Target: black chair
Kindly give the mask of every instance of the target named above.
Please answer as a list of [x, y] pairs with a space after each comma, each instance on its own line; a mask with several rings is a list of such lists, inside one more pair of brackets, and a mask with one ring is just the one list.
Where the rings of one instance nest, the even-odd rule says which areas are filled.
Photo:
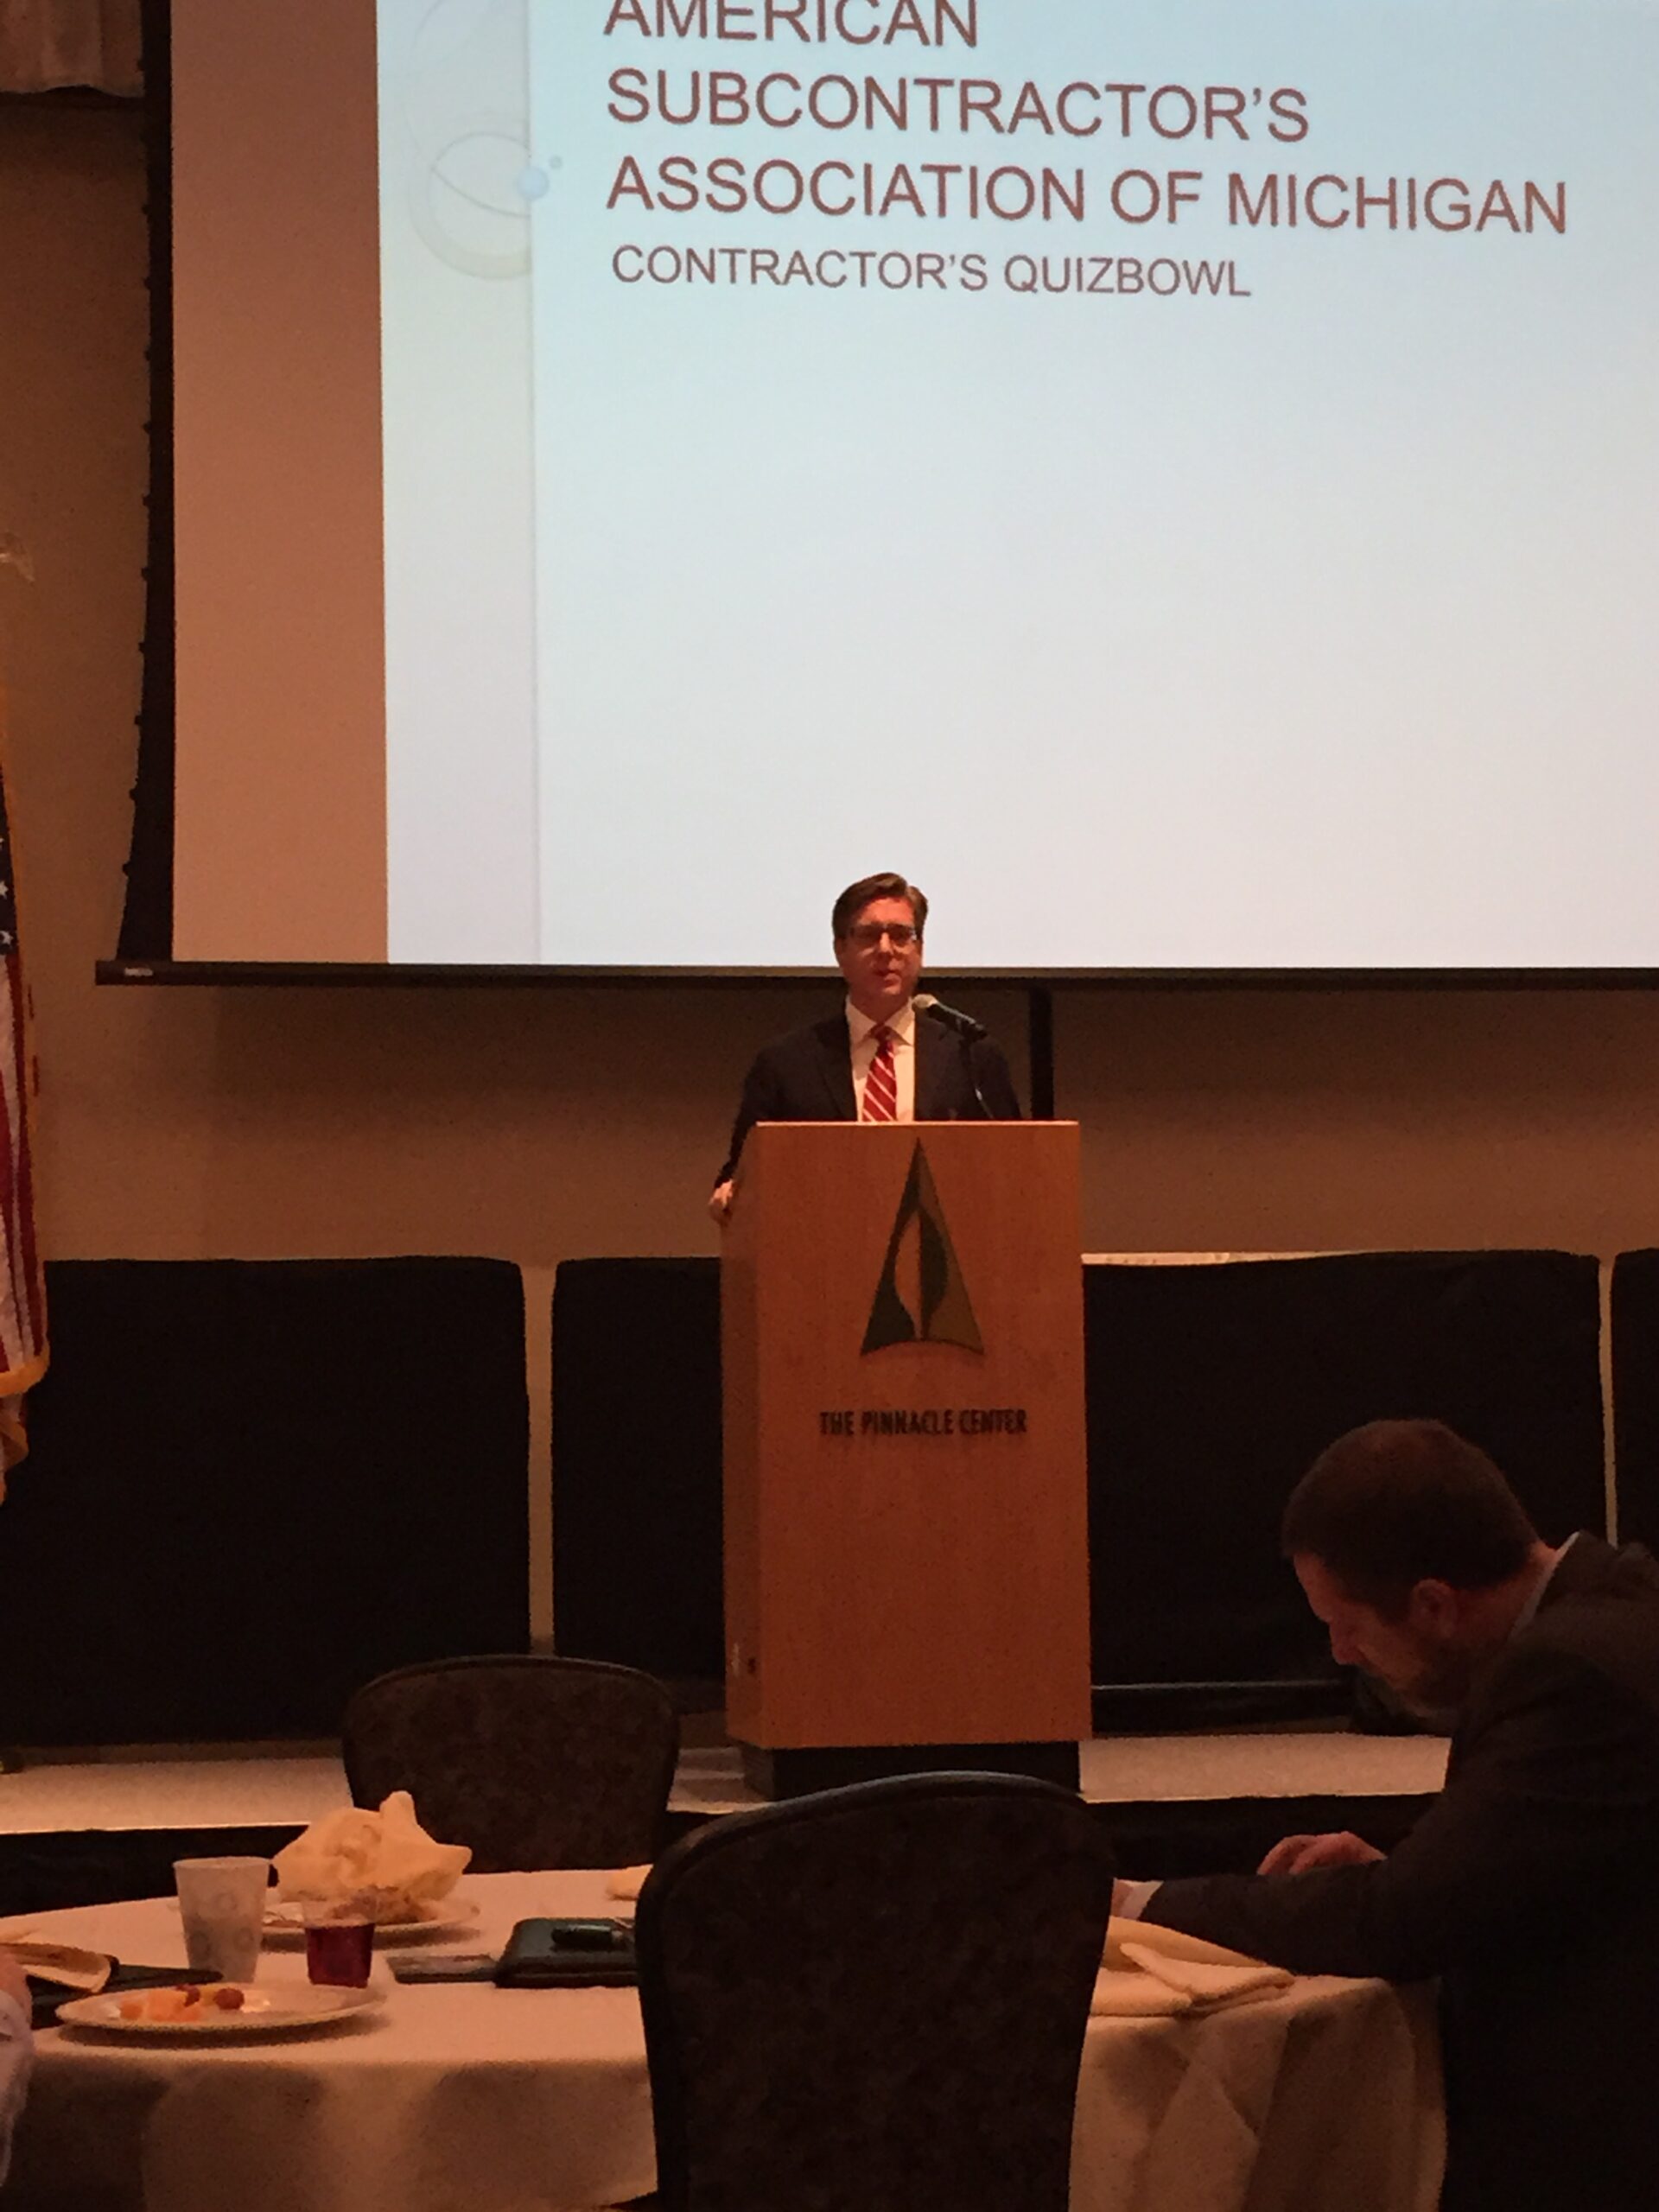
[[1065, 2212], [1080, 2053], [1112, 1895], [1110, 1847], [1082, 1800], [1049, 1783], [995, 1775], [907, 1777], [821, 1794], [711, 1823], [668, 1850], [646, 1882], [637, 1909], [637, 1948], [655, 2120], [659, 2201], [670, 2212]]
[[678, 1719], [666, 1691], [650, 1676], [617, 1666], [548, 1656], [460, 1657], [407, 1667], [374, 1679], [351, 1698], [341, 1723], [342, 1755], [354, 1803], [376, 1806], [392, 1789], [409, 1789], [423, 1827], [440, 1840], [471, 1845], [473, 1872], [628, 1866], [652, 1859], [658, 1847], [678, 1751]]

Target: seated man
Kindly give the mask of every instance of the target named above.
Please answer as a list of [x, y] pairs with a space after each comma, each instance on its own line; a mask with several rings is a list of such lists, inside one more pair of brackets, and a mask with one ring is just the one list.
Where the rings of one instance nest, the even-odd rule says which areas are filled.
[[916, 1121], [1020, 1118], [1020, 1111], [1005, 1058], [979, 1025], [968, 1017], [917, 1000], [928, 901], [904, 876], [885, 872], [850, 886], [836, 901], [831, 918], [835, 958], [848, 987], [844, 1011], [776, 1040], [759, 1053], [746, 1078], [727, 1160], [716, 1177], [709, 1210], [722, 1224], [731, 1211], [733, 1177], [749, 1128], [760, 1121]]
[[1127, 1885], [1119, 1907], [1302, 1973], [1441, 1980], [1448, 2117], [1447, 2212], [1632, 2212], [1654, 2202], [1659, 2152], [1659, 1571], [1646, 1553], [1581, 1534], [1549, 1548], [1487, 1456], [1437, 1422], [1387, 1421], [1351, 1432], [1325, 1451], [1290, 1497], [1281, 1541], [1339, 1662], [1366, 1668], [1420, 1712], [1457, 1713], [1444, 1792], [1387, 1856], [1352, 1834], [1288, 1837], [1255, 1874]]

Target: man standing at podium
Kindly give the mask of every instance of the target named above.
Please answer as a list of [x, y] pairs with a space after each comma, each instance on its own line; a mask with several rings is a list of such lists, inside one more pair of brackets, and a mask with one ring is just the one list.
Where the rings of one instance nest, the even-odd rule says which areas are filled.
[[746, 1077], [728, 1153], [709, 1200], [711, 1214], [723, 1224], [731, 1210], [734, 1177], [747, 1132], [757, 1122], [1017, 1120], [1021, 1112], [1004, 1055], [977, 1021], [918, 995], [928, 901], [901, 875], [887, 871], [850, 885], [835, 902], [831, 919], [835, 958], [848, 987], [844, 1011], [781, 1038], [761, 1050]]

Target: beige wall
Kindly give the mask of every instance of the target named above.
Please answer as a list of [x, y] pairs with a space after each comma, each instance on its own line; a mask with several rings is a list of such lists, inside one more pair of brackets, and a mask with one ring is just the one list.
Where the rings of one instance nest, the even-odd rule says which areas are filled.
[[[824, 1002], [812, 992], [95, 990], [92, 963], [113, 951], [120, 908], [139, 684], [146, 415], [142, 166], [135, 117], [9, 111], [0, 119], [0, 521], [33, 555], [35, 585], [0, 568], [0, 666], [11, 690], [10, 788], [22, 856], [25, 937], [43, 1068], [42, 1230], [51, 1255], [240, 1255], [474, 1252], [512, 1257], [530, 1272], [533, 1398], [544, 1397], [544, 1310], [552, 1268], [563, 1255], [711, 1250], [700, 1206], [745, 1058], [757, 1039]], [[1060, 998], [1060, 1106], [1085, 1124], [1085, 1243], [1093, 1249], [1305, 1249], [1334, 1246], [1554, 1244], [1603, 1253], [1659, 1239], [1659, 996], [1617, 994], [1259, 993], [1117, 995], [1090, 991]], [[971, 1001], [1017, 1044], [1018, 1000]]]

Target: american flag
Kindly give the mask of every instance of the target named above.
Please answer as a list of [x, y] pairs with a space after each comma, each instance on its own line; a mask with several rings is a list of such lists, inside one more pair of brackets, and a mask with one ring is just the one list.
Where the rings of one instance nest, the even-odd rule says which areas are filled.
[[34, 1218], [32, 1123], [37, 1071], [30, 1036], [29, 1007], [19, 955], [13, 845], [0, 766], [0, 1495], [3, 1495], [3, 1475], [26, 1454], [22, 1396], [45, 1371], [48, 1357], [44, 1282]]

